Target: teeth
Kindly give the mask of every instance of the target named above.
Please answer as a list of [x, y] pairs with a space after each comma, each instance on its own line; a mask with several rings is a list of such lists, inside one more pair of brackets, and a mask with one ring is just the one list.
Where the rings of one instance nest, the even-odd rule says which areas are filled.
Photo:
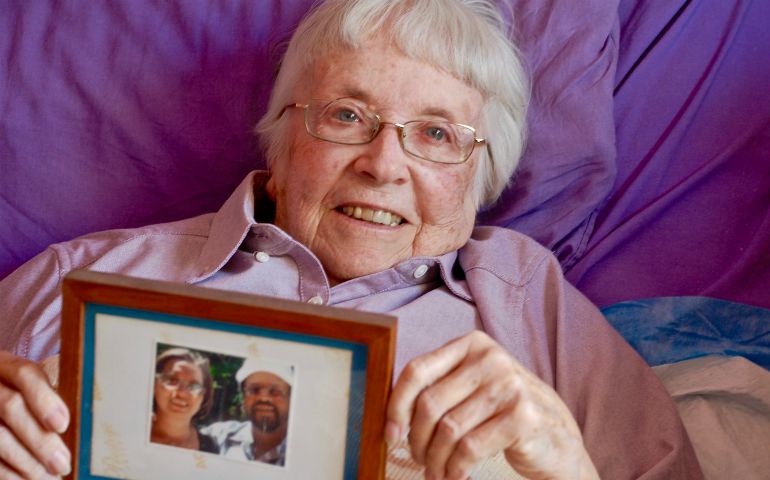
[[363, 207], [344, 206], [341, 209], [343, 213], [351, 217], [362, 220], [394, 227], [399, 225], [402, 221], [401, 217], [393, 213], [381, 210], [375, 210]]

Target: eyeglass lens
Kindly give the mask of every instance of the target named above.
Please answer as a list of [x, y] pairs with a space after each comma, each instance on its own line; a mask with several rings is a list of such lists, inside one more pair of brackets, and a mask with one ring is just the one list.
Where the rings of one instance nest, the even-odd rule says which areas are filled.
[[[308, 132], [320, 139], [343, 144], [365, 144], [373, 140], [379, 132], [381, 125], [392, 124], [388, 122], [381, 122], [378, 116], [359, 102], [346, 98], [333, 101], [326, 105], [309, 105], [306, 110], [305, 117]], [[440, 120], [418, 120], [406, 122], [402, 125], [395, 125], [400, 129], [402, 147], [409, 153], [424, 159], [442, 163], [463, 163], [472, 152], [475, 142], [475, 131], [469, 127]]]
[[200, 383], [194, 382], [189, 383], [181, 380], [174, 376], [159, 374], [155, 376], [160, 382], [163, 387], [169, 390], [180, 390], [189, 392], [190, 394], [197, 395], [201, 393], [204, 387]]

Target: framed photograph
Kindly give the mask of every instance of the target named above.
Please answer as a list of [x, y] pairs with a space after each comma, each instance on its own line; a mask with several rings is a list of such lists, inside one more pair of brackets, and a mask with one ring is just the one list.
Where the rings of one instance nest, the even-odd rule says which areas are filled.
[[73, 455], [71, 479], [218, 479], [241, 478], [280, 479], [384, 479], [386, 451], [384, 440], [385, 409], [391, 382], [396, 329], [395, 317], [104, 273], [73, 272], [64, 279], [59, 390], [74, 418], [64, 438]]

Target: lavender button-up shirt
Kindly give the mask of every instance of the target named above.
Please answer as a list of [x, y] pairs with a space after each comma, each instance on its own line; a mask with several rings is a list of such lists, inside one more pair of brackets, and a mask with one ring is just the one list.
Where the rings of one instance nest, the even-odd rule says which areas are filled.
[[589, 452], [603, 478], [701, 478], [695, 457], [671, 399], [647, 365], [606, 322], [599, 311], [563, 278], [559, 264], [549, 252], [534, 241], [509, 229], [478, 226], [469, 242], [458, 251], [438, 257], [415, 257], [383, 271], [332, 286], [316, 256], [273, 224], [258, 222], [265, 175], [252, 171], [218, 212], [176, 222], [135, 229], [100, 232], [50, 247], [0, 283], [3, 314], [0, 321], [0, 348], [36, 360], [58, 353], [61, 302], [60, 289], [63, 276], [73, 269], [88, 269], [177, 282], [390, 314], [398, 317], [395, 375], [411, 359], [478, 328], [487, 332], [523, 364], [558, 392], [577, 420]]

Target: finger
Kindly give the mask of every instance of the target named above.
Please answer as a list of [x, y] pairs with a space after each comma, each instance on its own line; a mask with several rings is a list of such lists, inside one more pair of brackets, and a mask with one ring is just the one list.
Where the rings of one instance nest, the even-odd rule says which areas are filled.
[[[505, 455], [508, 463], [524, 476], [530, 477], [541, 476], [559, 478], [590, 478], [578, 472], [584, 467], [592, 466], [582, 441], [582, 436], [571, 414], [563, 404], [550, 402], [540, 403], [533, 397], [530, 401], [522, 402], [517, 406], [510, 418], [511, 442], [505, 449]], [[557, 464], [551, 460], [557, 456], [560, 460]]]
[[388, 425], [386, 429], [389, 443], [394, 444], [404, 436], [414, 411], [416, 398], [424, 389], [446, 375], [458, 365], [467, 353], [470, 342], [467, 336], [452, 341], [438, 349], [414, 359], [405, 367], [394, 386], [388, 405], [387, 415]]
[[[467, 363], [462, 363], [446, 376], [422, 391], [415, 400], [414, 411], [411, 419], [408, 438], [413, 458], [419, 463], [425, 463], [426, 451], [436, 431], [451, 410], [455, 408], [472, 394], [479, 386], [481, 375], [473, 375], [474, 367]], [[444, 422], [443, 427], [449, 429], [451, 434], [454, 426], [451, 421], [448, 423]]]
[[435, 477], [442, 478], [447, 474], [447, 462], [456, 449], [460, 441], [471, 431], [486, 422], [498, 413], [500, 402], [500, 393], [497, 388], [485, 388], [477, 390], [462, 403], [447, 413], [439, 420], [426, 451], [424, 463], [428, 472]]
[[4, 425], [0, 424], [0, 479], [46, 479], [53, 478], [49, 473], [44, 466], [39, 463], [18, 441], [14, 434]]
[[[40, 463], [53, 475], [65, 475], [69, 473], [71, 457], [69, 452], [59, 436], [55, 433], [43, 429], [33, 416], [21, 394], [17, 391], [0, 384], [0, 418], [2, 425], [5, 444], [9, 446], [9, 451], [14, 453], [7, 458], [3, 457], [5, 462], [18, 471], [29, 476], [28, 472], [38, 470]], [[32, 453], [27, 455], [21, 454], [20, 450]]]
[[446, 395], [452, 395], [452, 390], [459, 391], [466, 385], [472, 384], [476, 386], [475, 390], [439, 419], [425, 454], [426, 470], [437, 476], [444, 477], [446, 461], [455, 449], [459, 440], [469, 432], [503, 410], [508, 409], [517, 402], [520, 395], [527, 381], [521, 376], [509, 355], [503, 349], [493, 348], [481, 351], [472, 362], [466, 362], [444, 381], [439, 384], [444, 390]]
[[498, 452], [505, 449], [510, 443], [511, 436], [517, 435], [515, 421], [511, 420], [509, 412], [501, 412], [464, 435], [457, 443], [455, 448], [446, 462], [445, 478], [453, 480], [468, 478], [473, 468], [483, 460], [494, 455]]
[[4, 464], [0, 458], [0, 480], [24, 480], [17, 473]]
[[64, 403], [51, 387], [45, 374], [41, 368], [33, 362], [13, 355], [7, 352], [0, 351], [0, 382], [21, 393], [29, 406], [30, 410], [42, 425], [51, 430], [60, 433], [65, 432], [70, 420], [69, 413]]
[[[470, 409], [478, 409], [481, 405], [471, 405], [459, 410], [456, 408], [471, 398], [484, 382], [489, 382], [490, 373], [496, 380], [488, 386], [482, 387], [487, 390], [491, 388], [493, 392], [473, 397], [472, 403], [480, 402], [488, 407], [474, 411], [470, 418], [476, 418], [479, 423], [495, 412], [494, 405], [503, 400], [493, 394], [500, 390], [498, 386], [504, 383], [496, 379], [501, 373], [510, 370], [510, 365], [506, 358], [508, 354], [501, 354], [491, 349], [485, 349], [475, 354], [468, 353], [462, 363], [446, 376], [421, 392], [415, 403], [415, 408], [410, 427], [409, 438], [413, 456], [419, 463], [435, 464], [435, 461], [429, 462], [425, 460], [429, 443], [434, 450], [431, 455], [444, 459], [439, 462], [443, 469], [443, 464], [457, 438], [476, 425], [465, 425], [457, 415], [463, 415]], [[442, 441], [436, 444], [436, 436], [442, 437]]]

